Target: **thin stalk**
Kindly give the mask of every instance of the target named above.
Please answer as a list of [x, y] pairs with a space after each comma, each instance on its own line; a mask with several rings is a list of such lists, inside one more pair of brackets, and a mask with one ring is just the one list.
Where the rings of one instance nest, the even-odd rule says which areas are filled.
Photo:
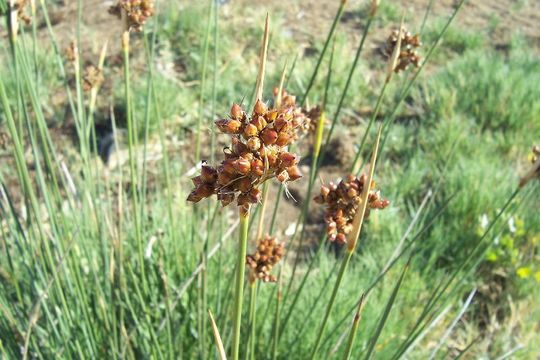
[[239, 213], [240, 224], [239, 229], [239, 242], [236, 273], [234, 313], [233, 324], [232, 355], [232, 360], [238, 360], [239, 356], [240, 335], [243, 301], [244, 288], [245, 270], [245, 263], [246, 259], [248, 235], [249, 219], [249, 209], [247, 210], [240, 208]]
[[220, 360], [226, 360], [226, 354], [222, 340], [220, 335], [219, 330], [216, 324], [213, 316], [211, 311], [209, 309], [208, 312], [213, 331], [214, 336], [216, 345]]
[[348, 360], [351, 358], [354, 342], [358, 329], [360, 321], [365, 299], [365, 293], [363, 293], [360, 298], [359, 304], [357, 310], [352, 323], [350, 334], [348, 340], [346, 350], [343, 359]]
[[255, 358], [255, 353], [254, 355], [255, 350], [256, 338], [256, 312], [257, 294], [258, 290], [257, 286], [258, 282], [256, 281], [250, 281], [249, 288], [250, 293], [249, 308], [249, 314], [250, 334], [248, 340], [246, 355], [246, 359], [250, 359], [251, 360]]
[[349, 72], [347, 80], [340, 97], [336, 110], [332, 119], [332, 123], [327, 135], [322, 152], [322, 155], [319, 161], [323, 159], [337, 123], [346, 97], [349, 91], [350, 86], [362, 52], [367, 35], [374, 19], [375, 13], [373, 12], [368, 19], [365, 27], [352, 65]]
[[212, 16], [212, 11], [213, 7], [212, 2], [215, 0], [210, 0], [210, 11], [208, 17], [206, 28], [204, 41], [203, 46], [203, 52], [201, 74], [201, 83], [199, 97], [199, 112], [197, 120], [196, 131], [197, 137], [196, 137], [195, 160], [198, 164], [200, 160], [201, 142], [201, 127], [204, 109], [204, 94], [206, 82], [207, 62], [208, 58], [210, 33]]
[[283, 277], [279, 276], [277, 287], [276, 298], [276, 304], [274, 320], [273, 329], [272, 352], [272, 359], [275, 360], [277, 359], [278, 351], [278, 346], [280, 335], [280, 316], [282, 296], [281, 290], [282, 282], [282, 278]]
[[379, 113], [382, 101], [389, 82], [385, 81], [377, 99], [376, 105], [369, 122], [355, 155], [351, 169], [351, 173], [358, 174], [358, 162], [360, 158], [368, 136], [372, 126]]
[[[131, 181], [131, 194], [132, 196], [134, 221], [137, 243], [139, 263], [145, 291], [146, 291], [146, 286], [145, 265], [143, 253], [142, 235], [141, 233], [138, 207], [137, 174], [135, 160], [134, 137], [137, 135], [134, 133], [133, 114], [131, 106], [130, 66], [129, 61], [130, 45], [130, 35], [128, 29], [122, 33], [122, 46], [124, 61], [124, 77], [125, 99], [127, 124], [129, 161]], [[124, 18], [127, 14], [123, 14]]]
[[301, 105], [302, 106], [304, 105], [307, 98], [313, 86], [323, 59], [325, 55], [331, 40], [333, 38], [335, 30], [340, 19], [343, 13], [348, 0], [341, 0], [341, 2], [332, 24], [326, 40], [324, 44], [323, 49], [319, 57], [316, 65], [307, 87], [302, 98]]

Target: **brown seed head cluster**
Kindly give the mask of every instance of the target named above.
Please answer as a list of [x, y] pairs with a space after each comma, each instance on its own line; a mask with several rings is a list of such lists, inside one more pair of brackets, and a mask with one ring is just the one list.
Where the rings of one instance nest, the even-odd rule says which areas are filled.
[[531, 169], [520, 179], [519, 186], [522, 187], [529, 183], [529, 182], [535, 178], [539, 179], [540, 181], [540, 147], [538, 146], [533, 146], [532, 151], [531, 161], [532, 165]]
[[69, 46], [65, 48], [64, 52], [66, 60], [69, 62], [73, 62], [77, 61], [78, 55], [78, 48], [75, 41], [73, 40], [72, 40], [69, 45]]
[[[27, 15], [25, 10], [30, 1], [27, 0], [15, 0], [13, 3], [13, 7], [10, 11], [16, 11], [18, 20], [22, 21], [23, 22], [28, 26], [31, 22], [31, 17]], [[5, 2], [9, 4], [8, 0]]]
[[259, 279], [265, 282], [276, 282], [276, 277], [270, 273], [274, 265], [280, 261], [284, 254], [284, 244], [276, 241], [274, 237], [267, 236], [259, 241], [256, 252], [252, 255], [247, 255], [246, 262], [250, 271], [250, 282], [252, 283]]
[[[419, 67], [421, 59], [417, 52], [417, 50], [421, 45], [419, 34], [413, 35], [404, 29], [401, 33], [401, 44], [399, 56], [394, 71], [397, 73], [406, 69], [412, 63], [415, 67]], [[393, 30], [393, 31], [386, 41], [385, 56], [391, 57], [398, 42], [400, 31], [398, 30]]]
[[301, 117], [294, 116], [297, 110], [293, 103], [284, 99], [282, 106], [275, 109], [269, 109], [266, 104], [259, 100], [255, 104], [253, 112], [249, 115], [237, 104], [233, 104], [228, 118], [218, 120], [214, 123], [220, 131], [232, 137], [232, 145], [224, 149], [225, 158], [218, 167], [214, 167], [203, 164], [201, 174], [192, 179], [195, 188], [188, 197], [187, 201], [196, 202], [216, 194], [224, 207], [236, 199], [238, 205], [247, 208], [252, 204], [259, 202], [261, 198], [261, 192], [258, 187], [265, 181], [275, 177], [282, 183], [297, 180], [303, 176], [297, 166], [299, 160], [299, 156], [288, 151], [288, 146], [298, 138], [298, 129], [302, 127]]
[[[296, 97], [290, 94], [284, 89], [282, 89], [281, 102], [280, 108], [284, 109], [288, 109], [291, 113], [294, 120], [292, 121], [296, 124], [300, 124], [299, 125], [295, 141], [297, 137], [298, 139], [298, 134], [300, 131], [304, 134], [309, 132], [312, 125], [315, 121], [310, 118], [308, 111], [302, 108], [296, 106]], [[279, 90], [276, 86], [273, 90], [274, 97], [277, 98]]]
[[[325, 221], [327, 224], [327, 233], [330, 241], [343, 245], [347, 242], [347, 235], [352, 231], [353, 225], [353, 220], [361, 202], [361, 196], [368, 176], [364, 175], [357, 177], [350, 175], [336, 184], [332, 182], [327, 186], [322, 185], [320, 195], [316, 196], [314, 200], [318, 203], [326, 205]], [[389, 205], [389, 201], [381, 198], [379, 192], [375, 190], [375, 182], [372, 181], [368, 198], [368, 205], [364, 217], [368, 217], [371, 209], [384, 209]]]
[[101, 70], [93, 65], [88, 65], [85, 69], [82, 86], [84, 91], [88, 92], [95, 88], [100, 87], [104, 80], [104, 78]]
[[127, 19], [127, 25], [129, 30], [133, 30], [138, 32], [142, 31], [142, 29], [147, 19], [154, 15], [154, 4], [153, 0], [119, 0], [116, 5], [112, 5], [109, 9], [109, 13], [117, 16], [121, 19], [122, 11], [126, 11], [125, 12]]

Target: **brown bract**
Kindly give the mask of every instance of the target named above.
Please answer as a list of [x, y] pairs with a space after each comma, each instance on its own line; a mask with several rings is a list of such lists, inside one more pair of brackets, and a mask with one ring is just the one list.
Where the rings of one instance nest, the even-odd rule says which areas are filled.
[[82, 86], [84, 91], [90, 91], [94, 88], [100, 87], [104, 80], [104, 78], [101, 70], [93, 65], [88, 65], [85, 69]]
[[274, 265], [275, 265], [280, 261], [283, 256], [285, 251], [282, 243], [277, 242], [276, 238], [268, 236], [260, 240], [257, 245], [257, 249], [254, 254], [246, 256], [246, 263], [250, 271], [250, 275], [249, 279], [251, 283], [255, 282], [258, 278], [264, 282], [276, 282], [276, 277], [270, 273]]
[[[352, 175], [348, 176], [337, 184], [332, 182], [327, 186], [322, 185], [320, 194], [313, 199], [318, 203], [326, 205], [326, 210], [324, 219], [327, 225], [327, 233], [330, 241], [343, 245], [347, 242], [347, 236], [352, 230], [354, 217], [359, 208], [362, 193], [368, 177], [364, 174], [359, 177]], [[368, 205], [365, 213], [364, 218], [368, 217], [371, 209], [384, 209], [389, 205], [389, 201], [381, 198], [379, 192], [375, 190], [375, 182], [371, 182], [370, 191], [368, 198]]]
[[[18, 20], [22, 21], [23, 22], [28, 26], [31, 22], [31, 17], [26, 14], [26, 8], [30, 1], [26, 0], [15, 0], [13, 3], [13, 8], [11, 9], [10, 10], [8, 6], [8, 11], [16, 11]], [[7, 5], [9, 6], [10, 1], [6, 1]]]
[[248, 115], [239, 104], [233, 104], [229, 118], [217, 120], [215, 124], [219, 130], [231, 137], [231, 146], [224, 149], [224, 160], [216, 168], [203, 163], [201, 175], [191, 179], [196, 187], [189, 195], [187, 201], [196, 202], [215, 194], [224, 207], [236, 200], [238, 205], [247, 208], [252, 204], [259, 202], [261, 198], [260, 185], [273, 177], [285, 184], [303, 177], [297, 166], [299, 160], [299, 156], [288, 151], [288, 146], [298, 138], [298, 130], [303, 126], [302, 117], [295, 116], [297, 109], [292, 101], [282, 102], [282, 107], [269, 109], [262, 101], [258, 100], [255, 105], [252, 114]]
[[122, 11], [126, 12], [128, 30], [133, 30], [138, 32], [142, 31], [142, 29], [148, 18], [154, 15], [154, 2], [151, 0], [119, 0], [116, 4], [111, 6], [108, 12], [121, 18]]
[[[416, 51], [421, 45], [419, 34], [413, 35], [410, 32], [403, 29], [401, 37], [401, 43], [400, 52], [394, 70], [397, 73], [406, 69], [411, 64], [419, 68], [421, 58]], [[398, 42], [398, 39], [400, 32], [399, 30], [393, 30], [386, 43], [385, 52], [385, 56], [391, 57]]]

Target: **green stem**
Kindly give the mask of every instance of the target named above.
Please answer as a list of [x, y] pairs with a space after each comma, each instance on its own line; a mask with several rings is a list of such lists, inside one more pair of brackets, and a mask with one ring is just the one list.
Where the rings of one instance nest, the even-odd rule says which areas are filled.
[[255, 350], [256, 336], [255, 338], [256, 330], [256, 313], [257, 291], [257, 281], [253, 281], [253, 282], [249, 284], [250, 293], [249, 312], [249, 316], [250, 332], [246, 354], [246, 359], [254, 360], [255, 356]]
[[347, 0], [342, 0], [336, 16], [335, 16], [331, 27], [321, 53], [319, 57], [315, 68], [305, 92], [302, 98], [301, 106], [303, 106], [315, 81], [316, 78], [323, 59], [333, 36], [338, 23], [344, 11], [344, 9], [347, 3]]
[[351, 358], [354, 342], [358, 329], [361, 317], [361, 314], [364, 302], [365, 297], [365, 293], [363, 293], [360, 299], [360, 300], [357, 311], [353, 320], [352, 326], [351, 327], [351, 331], [348, 339], [347, 346], [343, 359], [345, 360], [349, 360]]
[[233, 331], [232, 352], [232, 360], [238, 360], [239, 356], [240, 334], [244, 289], [245, 267], [245, 261], [247, 249], [248, 232], [249, 222], [249, 209], [239, 208], [240, 227], [239, 230], [239, 244], [236, 274], [235, 295]]
[[122, 36], [122, 45], [124, 60], [124, 74], [125, 100], [127, 124], [129, 161], [131, 181], [131, 192], [133, 204], [133, 211], [138, 251], [138, 255], [143, 283], [143, 288], [146, 292], [146, 285], [145, 266], [143, 254], [142, 234], [141, 234], [139, 214], [138, 208], [137, 173], [135, 161], [134, 144], [134, 137], [136, 136], [134, 128], [132, 113], [131, 102], [130, 76], [129, 53], [129, 32], [125, 31]]
[[328, 321], [328, 319], [335, 303], [337, 293], [340, 287], [345, 273], [353, 253], [354, 252], [348, 252], [343, 259], [337, 279], [333, 289], [332, 294], [327, 306], [323, 320], [319, 329], [315, 345], [313, 347], [312, 353], [309, 359], [315, 359], [317, 355], [319, 350], [322, 337]]

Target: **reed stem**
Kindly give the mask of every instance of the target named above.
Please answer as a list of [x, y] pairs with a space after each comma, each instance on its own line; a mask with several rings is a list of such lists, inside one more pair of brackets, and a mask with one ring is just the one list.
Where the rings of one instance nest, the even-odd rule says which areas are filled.
[[239, 243], [236, 274], [235, 293], [234, 315], [233, 324], [232, 355], [232, 360], [238, 360], [239, 356], [239, 350], [241, 330], [241, 322], [243, 302], [245, 271], [245, 265], [247, 249], [248, 232], [249, 224], [250, 210], [240, 207], [239, 212], [240, 225], [239, 228]]

